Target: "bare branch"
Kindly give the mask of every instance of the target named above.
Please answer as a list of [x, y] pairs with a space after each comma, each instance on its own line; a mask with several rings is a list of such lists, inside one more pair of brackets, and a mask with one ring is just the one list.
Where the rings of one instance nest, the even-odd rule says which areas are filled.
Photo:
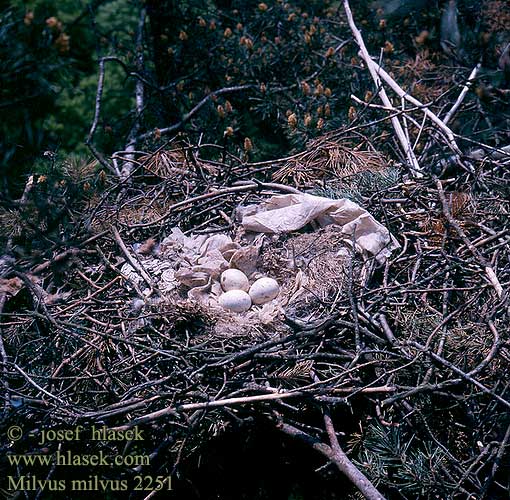
[[384, 500], [385, 498], [375, 487], [370, 481], [352, 462], [342, 450], [337, 440], [333, 425], [330, 418], [325, 416], [326, 428], [332, 446], [326, 445], [319, 440], [297, 428], [281, 421], [277, 424], [277, 428], [289, 436], [302, 440], [327, 457], [342, 473], [346, 475], [349, 479], [363, 494], [368, 500]]
[[[344, 0], [344, 7], [351, 30], [360, 49], [361, 54], [366, 63], [370, 73], [385, 107], [393, 110], [393, 106], [386, 93], [378, 73], [379, 66], [373, 61], [368, 52], [361, 34], [355, 24], [348, 0]], [[404, 131], [400, 122], [396, 116], [392, 116], [391, 121], [398, 139], [401, 145], [415, 176], [422, 177], [422, 170], [412, 149], [411, 145], [407, 139]]]
[[99, 64], [99, 75], [95, 103], [95, 108], [93, 121], [87, 137], [85, 143], [89, 148], [94, 156], [100, 164], [108, 170], [118, 175], [120, 174], [120, 172], [116, 172], [114, 168], [108, 163], [104, 157], [95, 147], [93, 143], [93, 139], [99, 122], [104, 85], [105, 69], [105, 62], [112, 60], [116, 60], [118, 58], [110, 57], [105, 57], [100, 59]]
[[[135, 87], [135, 119], [128, 137], [125, 149], [128, 153], [123, 164], [121, 171], [121, 179], [126, 179], [131, 173], [133, 169], [134, 151], [136, 150], [137, 138], [140, 127], [140, 122], [144, 107], [144, 83], [141, 79], [137, 79]], [[144, 58], [143, 36], [146, 17], [146, 9], [141, 7], [136, 39], [136, 70], [141, 74], [143, 70]]]
[[180, 129], [186, 123], [214, 96], [251, 89], [256, 87], [250, 84], [251, 85], [245, 85], [223, 88], [212, 92], [206, 96], [187, 113], [182, 118], [179, 122], [168, 127], [162, 128], [140, 135], [137, 139], [140, 141], [151, 137], [158, 133], [158, 135], [167, 135]]

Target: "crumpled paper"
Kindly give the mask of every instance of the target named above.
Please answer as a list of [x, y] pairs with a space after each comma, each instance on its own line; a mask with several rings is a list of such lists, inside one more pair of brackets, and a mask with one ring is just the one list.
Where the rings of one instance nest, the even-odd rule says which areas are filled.
[[181, 284], [189, 287], [188, 298], [210, 305], [217, 305], [216, 299], [221, 293], [221, 288], [219, 284], [219, 276], [224, 270], [233, 267], [242, 271], [249, 277], [257, 271], [257, 263], [260, 246], [258, 242], [243, 246], [233, 241], [231, 237], [221, 234], [211, 236], [203, 235], [193, 235], [187, 236], [178, 228], [173, 228], [170, 235], [161, 242], [161, 257], [171, 260], [177, 269], [174, 274], [174, 278]]
[[246, 231], [257, 233], [266, 233], [279, 234], [299, 230], [311, 222], [315, 222], [322, 227], [332, 224], [338, 225], [348, 241], [355, 240], [357, 250], [370, 254], [380, 263], [384, 263], [394, 249], [399, 247], [398, 242], [393, 238], [388, 229], [378, 222], [365, 210], [355, 203], [347, 199], [336, 200], [308, 194], [288, 194], [273, 196], [257, 206], [250, 206], [251, 210], [245, 212], [242, 218], [241, 225]]

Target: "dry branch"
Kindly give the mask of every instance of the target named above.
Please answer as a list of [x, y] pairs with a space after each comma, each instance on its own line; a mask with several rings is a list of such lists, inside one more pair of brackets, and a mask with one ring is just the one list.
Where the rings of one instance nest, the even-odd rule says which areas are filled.
[[343, 451], [338, 442], [331, 419], [325, 416], [326, 427], [330, 441], [330, 446], [327, 445], [291, 425], [281, 422], [278, 424], [278, 428], [283, 432], [291, 437], [299, 439], [312, 446], [312, 448], [320, 452], [332, 462], [342, 473], [346, 475], [349, 479], [361, 492], [368, 500], [384, 500], [385, 497], [381, 494], [369, 480], [352, 462]]
[[[388, 109], [393, 109], [392, 104], [387, 95], [379, 75], [380, 68], [371, 58], [366, 47], [362, 36], [355, 24], [348, 0], [344, 0], [344, 7], [351, 30], [360, 49], [361, 54], [366, 63], [375, 85], [378, 92], [384, 105]], [[396, 116], [392, 116], [391, 121], [398, 139], [402, 147], [404, 153], [408, 160], [409, 164], [413, 171], [414, 175], [420, 178], [422, 170], [407, 138], [400, 122]]]

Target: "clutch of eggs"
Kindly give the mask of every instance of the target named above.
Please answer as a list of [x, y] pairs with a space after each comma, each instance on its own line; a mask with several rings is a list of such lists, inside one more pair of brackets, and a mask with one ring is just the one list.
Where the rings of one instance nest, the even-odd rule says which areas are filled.
[[276, 280], [267, 277], [258, 279], [250, 286], [248, 278], [242, 271], [235, 269], [228, 269], [221, 274], [220, 281], [221, 286], [225, 293], [220, 296], [219, 303], [224, 309], [234, 312], [244, 312], [250, 309], [252, 304], [260, 305], [276, 298], [279, 293], [279, 286]]

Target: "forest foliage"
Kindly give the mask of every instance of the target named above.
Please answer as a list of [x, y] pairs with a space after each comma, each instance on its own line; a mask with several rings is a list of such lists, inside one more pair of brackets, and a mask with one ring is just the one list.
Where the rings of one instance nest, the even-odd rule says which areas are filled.
[[[95, 0], [90, 2], [37, 0], [23, 2], [16, 0], [1, 9], [0, 45], [3, 80], [0, 103], [3, 113], [0, 153], [3, 190], [20, 194], [28, 172], [44, 168], [44, 151], [87, 158], [85, 139], [93, 118], [98, 76], [98, 59], [108, 56], [116, 58], [106, 64], [101, 114], [95, 139], [99, 150], [108, 155], [123, 149], [134, 124], [147, 137], [137, 146], [150, 149], [161, 144], [160, 130], [176, 124], [209, 94], [208, 102], [178, 129], [187, 133], [193, 142], [219, 144], [238, 157], [265, 159], [283, 156], [312, 138], [351, 122], [359, 113], [352, 107], [351, 93], [370, 101], [373, 86], [366, 78], [355, 47], [339, 19], [340, 3], [329, 0], [299, 1], [181, 1]], [[440, 46], [441, 1], [403, 1], [394, 0], [384, 7], [384, 3], [359, 1], [352, 4], [373, 53], [407, 80], [406, 86], [418, 94], [431, 86], [436, 88], [423, 97], [434, 99], [441, 95], [443, 81], [434, 82], [426, 76], [446, 60]], [[496, 65], [507, 35], [505, 24], [510, 18], [509, 7], [497, 0], [459, 2], [463, 33], [462, 65], [468, 66], [484, 59], [486, 84], [479, 87], [482, 108], [496, 105], [485, 89], [501, 83], [502, 75]], [[144, 107], [142, 113], [136, 113], [134, 87], [138, 80], [144, 81]], [[137, 29], [142, 9], [146, 14], [140, 46], [137, 46]], [[498, 137], [477, 137], [481, 140], [498, 142]], [[213, 94], [220, 89], [239, 88], [222, 94]]]

